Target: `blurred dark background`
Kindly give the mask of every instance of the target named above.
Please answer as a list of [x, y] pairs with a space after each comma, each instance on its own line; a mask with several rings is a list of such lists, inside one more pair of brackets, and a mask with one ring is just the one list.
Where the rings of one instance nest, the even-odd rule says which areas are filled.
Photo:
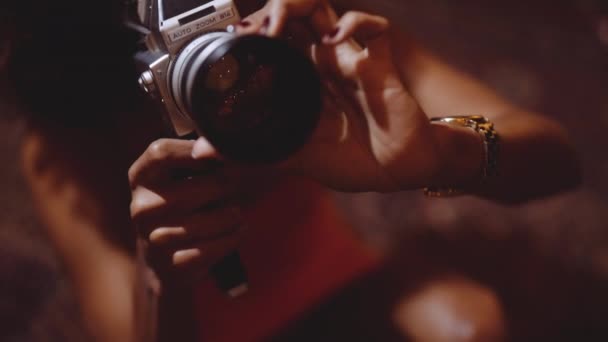
[[[452, 64], [481, 79], [516, 103], [540, 112], [561, 122], [571, 132], [581, 157], [584, 169], [584, 184], [578, 191], [514, 207], [504, 207], [473, 198], [461, 198], [450, 200], [426, 199], [420, 193], [336, 195], [336, 199], [355, 223], [361, 236], [379, 248], [410, 259], [436, 256], [456, 271], [465, 273], [497, 289], [509, 311], [517, 313], [519, 327], [538, 322], [541, 328], [556, 329], [562, 321], [570, 324], [561, 335], [565, 340], [584, 341], [605, 334], [608, 303], [608, 181], [605, 176], [608, 172], [608, 101], [608, 0], [501, 1], [396, 0], [378, 10], [409, 31], [423, 43]], [[36, 223], [25, 185], [20, 175], [17, 152], [24, 124], [17, 119], [0, 123], [0, 243], [0, 341], [74, 341], [83, 338], [73, 298], [60, 266]], [[0, 107], [3, 112], [12, 109]]]

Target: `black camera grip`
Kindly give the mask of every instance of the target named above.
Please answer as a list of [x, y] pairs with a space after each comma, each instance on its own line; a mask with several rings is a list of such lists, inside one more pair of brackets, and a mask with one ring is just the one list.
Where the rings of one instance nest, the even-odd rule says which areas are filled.
[[248, 291], [248, 281], [245, 269], [241, 261], [238, 251], [234, 251], [226, 256], [212, 267], [210, 270], [211, 274], [214, 278], [218, 287], [231, 298], [237, 297]]

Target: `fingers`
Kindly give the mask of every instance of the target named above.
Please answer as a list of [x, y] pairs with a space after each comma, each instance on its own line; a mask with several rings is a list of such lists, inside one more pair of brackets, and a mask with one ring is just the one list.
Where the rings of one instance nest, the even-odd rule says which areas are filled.
[[142, 229], [148, 238], [148, 250], [155, 265], [162, 268], [164, 274], [171, 274], [189, 279], [206, 275], [211, 266], [236, 249], [241, 238], [244, 221], [239, 209], [235, 207], [222, 207], [220, 208], [203, 209], [189, 215], [184, 215], [168, 220], [166, 225], [160, 225], [161, 220], [154, 224], [150, 223]]
[[238, 34], [262, 34], [271, 37], [277, 37], [284, 33], [288, 21], [292, 19], [310, 17], [313, 25], [319, 37], [327, 33], [327, 30], [331, 29], [337, 20], [334, 12], [331, 8], [326, 0], [269, 0], [263, 8], [244, 19], [236, 28]]
[[191, 213], [199, 209], [228, 200], [236, 191], [236, 182], [230, 181], [237, 176], [226, 176], [227, 170], [220, 170], [216, 172], [200, 176], [196, 176], [189, 179], [177, 180], [165, 185], [151, 186], [137, 186], [132, 192], [132, 199], [130, 207], [132, 219], [139, 225], [147, 225], [150, 221], [154, 222], [164, 218], [172, 218]]
[[245, 18], [235, 27], [236, 33], [240, 35], [253, 34], [259, 34], [262, 29], [262, 27], [266, 25], [267, 21], [264, 20], [265, 16], [265, 8], [257, 11]]
[[[340, 18], [332, 32], [322, 38], [322, 42], [327, 45], [339, 45], [351, 41], [355, 41], [360, 44], [364, 49], [359, 56], [370, 61], [378, 67], [382, 66], [394, 71], [392, 67], [391, 46], [388, 34], [390, 25], [386, 18], [362, 12], [351, 11], [346, 13]], [[360, 70], [356, 70], [355, 73], [360, 73]]]
[[186, 248], [174, 251], [171, 255], [171, 260], [173, 265], [182, 268], [196, 268], [204, 274], [206, 274], [211, 266], [238, 248], [240, 238], [239, 234], [236, 233], [219, 239], [201, 242]]
[[233, 196], [238, 188], [243, 170], [237, 167], [219, 163], [217, 151], [203, 138], [199, 138], [196, 142], [171, 139], [163, 139], [153, 142], [129, 170], [129, 176], [132, 189], [132, 196], [130, 208], [132, 220], [139, 226], [147, 227], [152, 222], [158, 224], [161, 219], [165, 221], [190, 214], [202, 208], [223, 203]]
[[351, 11], [345, 14], [339, 19], [331, 33], [323, 37], [322, 42], [326, 44], [330, 44], [334, 45], [339, 44], [349, 39], [353, 38], [366, 46], [370, 43], [380, 38], [383, 38], [389, 27], [389, 23], [386, 18], [361, 12]]
[[336, 24], [332, 32], [322, 38], [322, 44], [319, 48], [316, 57], [321, 63], [334, 67], [334, 74], [340, 79], [353, 82], [359, 86], [364, 85], [368, 88], [372, 87], [378, 90], [384, 87], [402, 87], [393, 59], [389, 34], [390, 24], [386, 18], [361, 12], [351, 11], [343, 15]]
[[[164, 180], [175, 178], [175, 173], [181, 170], [187, 169], [193, 172], [198, 171], [203, 171], [209, 169], [211, 165], [215, 165], [221, 158], [215, 149], [203, 138], [199, 138], [196, 143], [192, 141], [173, 139], [160, 139], [151, 143], [144, 153], [133, 163], [129, 170], [128, 174], [130, 183], [133, 188], [141, 184], [158, 183]], [[196, 155], [192, 155], [196, 150]], [[192, 148], [197, 147], [195, 151]]]
[[200, 278], [207, 275], [210, 268], [224, 257], [238, 249], [241, 238], [242, 225], [232, 228], [223, 235], [210, 239], [196, 239], [192, 238], [184, 241], [180, 244], [165, 244], [161, 245], [151, 242], [148, 248], [149, 257], [154, 265], [160, 268], [165, 275], [170, 274], [174, 277], [182, 278], [190, 280]]
[[266, 25], [264, 34], [270, 37], [277, 37], [282, 33], [287, 21], [291, 18], [300, 18], [310, 16], [314, 14], [320, 6], [326, 4], [326, 0], [270, 0], [262, 10], [264, 12], [265, 16], [264, 20]]
[[[286, 22], [289, 16], [288, 7], [288, 1], [271, 1], [268, 3], [269, 9], [267, 15], [265, 19], [267, 21], [265, 30], [264, 34], [270, 37], [275, 37], [279, 36], [282, 32]], [[315, 2], [313, 1], [302, 1], [305, 2]]]
[[154, 245], [159, 246], [166, 246], [177, 245], [192, 240], [200, 241], [217, 239], [232, 234], [244, 223], [238, 207], [223, 207], [199, 212], [177, 219], [174, 224], [161, 227], [154, 228], [148, 236], [149, 242]]
[[131, 216], [137, 227], [138, 231], [147, 241], [149, 260], [165, 275], [170, 275], [189, 280], [194, 275], [206, 275], [210, 266], [235, 249], [239, 239], [243, 220], [238, 209], [227, 204], [235, 198], [244, 171], [236, 166], [221, 161], [221, 157], [209, 142], [202, 137], [195, 141], [187, 141], [171, 139], [161, 139], [151, 144], [129, 170], [129, 179], [132, 187]]
[[388, 36], [389, 21], [383, 17], [356, 11], [350, 11], [339, 18], [329, 3], [322, 0], [270, 0], [264, 7], [244, 20], [247, 26], [236, 31], [242, 34], [255, 33], [275, 37], [281, 34], [287, 26], [287, 22], [295, 18], [302, 18], [307, 17], [313, 31], [325, 45], [345, 45], [338, 48], [337, 53], [357, 54], [362, 48], [353, 42], [356, 41], [366, 47], [365, 54], [386, 56], [389, 51]]

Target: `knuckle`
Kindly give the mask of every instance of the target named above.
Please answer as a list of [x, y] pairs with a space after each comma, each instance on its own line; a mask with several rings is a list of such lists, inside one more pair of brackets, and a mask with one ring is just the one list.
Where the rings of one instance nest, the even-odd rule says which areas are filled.
[[164, 159], [168, 154], [170, 150], [168, 146], [170, 140], [166, 139], [160, 139], [151, 143], [148, 148], [147, 151], [150, 158], [156, 160]]
[[344, 21], [353, 22], [359, 21], [365, 17], [367, 15], [366, 14], [360, 11], [356, 11], [352, 10], [354, 11], [349, 11], [344, 14], [343, 17]]

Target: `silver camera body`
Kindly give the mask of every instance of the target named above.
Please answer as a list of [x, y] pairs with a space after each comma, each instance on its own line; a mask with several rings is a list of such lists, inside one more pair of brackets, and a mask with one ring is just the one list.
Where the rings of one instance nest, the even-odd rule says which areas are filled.
[[241, 19], [233, 0], [137, 0], [137, 13], [141, 25], [137, 25], [137, 29], [145, 35], [144, 42], [146, 50], [138, 53], [135, 57], [137, 63], [143, 71], [139, 79], [139, 83], [143, 90], [156, 99], [162, 102], [175, 135], [179, 137], [188, 136], [196, 131], [196, 127], [193, 123], [185, 101], [186, 94], [192, 81], [188, 75], [193, 63], [203, 63], [206, 57], [225, 41], [234, 37], [233, 28]]
[[131, 2], [127, 9], [127, 25], [139, 33], [139, 47], [134, 59], [140, 71], [139, 84], [160, 105], [170, 137], [191, 139], [203, 135], [225, 158], [246, 163], [273, 163], [286, 159], [307, 143], [319, 120], [322, 104], [320, 77], [312, 60], [287, 39], [267, 37], [263, 35], [236, 35], [233, 26], [241, 21], [234, 0], [126, 0]]

